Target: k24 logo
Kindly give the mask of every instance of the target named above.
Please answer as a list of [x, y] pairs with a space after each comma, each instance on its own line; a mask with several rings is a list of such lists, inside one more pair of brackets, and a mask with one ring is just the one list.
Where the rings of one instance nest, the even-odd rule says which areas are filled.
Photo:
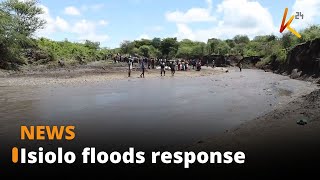
[[297, 14], [296, 16], [292, 15], [289, 20], [285, 23], [287, 16], [288, 12], [288, 8], [286, 8], [284, 12], [283, 18], [282, 21], [280, 28], [280, 33], [281, 33], [286, 29], [287, 29], [291, 32], [296, 36], [299, 38], [301, 38], [301, 36], [297, 31], [293, 29], [290, 25], [294, 19], [299, 19], [300, 16], [302, 20], [303, 18], [303, 14], [300, 12], [295, 13]]

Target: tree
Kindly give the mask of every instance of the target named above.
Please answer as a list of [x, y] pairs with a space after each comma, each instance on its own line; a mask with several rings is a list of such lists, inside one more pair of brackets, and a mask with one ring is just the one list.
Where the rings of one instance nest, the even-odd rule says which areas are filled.
[[16, 0], [7, 0], [0, 3], [0, 61], [0, 67], [3, 68], [10, 69], [15, 68], [20, 64], [24, 63], [23, 50], [28, 47], [34, 45], [34, 41], [31, 37], [36, 30], [44, 27], [45, 21], [38, 16], [43, 13], [42, 9], [37, 6], [37, 1], [35, 0], [22, 1]]
[[276, 40], [276, 36], [274, 35], [265, 35], [263, 36], [257, 36], [252, 40], [254, 41], [264, 43], [274, 41]]
[[140, 47], [139, 46], [139, 51], [140, 53], [139, 54], [145, 57], [150, 57], [150, 49], [151, 49], [148, 45], [144, 45]]
[[138, 48], [134, 47], [130, 52], [129, 54], [133, 56], [136, 56], [140, 54], [140, 52]]
[[237, 44], [245, 44], [249, 43], [250, 39], [249, 40], [248, 36], [244, 35], [236, 35], [233, 40], [235, 40], [233, 41]]
[[222, 41], [218, 43], [216, 48], [218, 52], [219, 55], [227, 55], [229, 53], [230, 49], [230, 48], [226, 42], [224, 41]]
[[147, 39], [142, 39], [140, 40], [135, 40], [133, 43], [136, 48], [138, 48], [144, 45], [148, 45], [148, 46], [152, 44], [151, 40]]
[[87, 40], [85, 42], [85, 47], [89, 47], [87, 48], [94, 50], [98, 50], [100, 47], [100, 42], [94, 42]]
[[133, 43], [129, 41], [123, 41], [120, 46], [121, 52], [124, 54], [130, 54], [132, 51], [134, 47]]
[[293, 41], [295, 41], [294, 39], [295, 37], [290, 33], [287, 33], [283, 34], [283, 35], [281, 39], [281, 42], [282, 46], [284, 49], [288, 49], [292, 47], [294, 46], [292, 45], [297, 44]]
[[1, 4], [1, 8], [10, 15], [15, 23], [13, 23], [14, 27], [13, 28], [16, 32], [27, 37], [31, 36], [35, 31], [44, 27], [45, 21], [46, 20], [40, 19], [38, 15], [43, 13], [43, 10], [39, 7], [37, 6], [38, 2], [37, 0], [20, 1], [18, 0], [7, 0], [2, 3]]
[[237, 55], [244, 55], [245, 51], [246, 51], [245, 49], [246, 45], [250, 42], [250, 38], [249, 40], [248, 36], [244, 35], [236, 35], [233, 39], [233, 40], [235, 44], [234, 49], [233, 47], [233, 51], [235, 51]]
[[186, 46], [180, 46], [178, 49], [176, 56], [176, 57], [181, 58], [187, 59], [191, 58], [192, 47]]
[[161, 53], [159, 49], [155, 48], [154, 46], [150, 46], [150, 52], [149, 53], [150, 57], [155, 58], [160, 58], [161, 57]]
[[258, 41], [252, 41], [248, 43], [245, 48], [243, 53], [245, 57], [246, 56], [258, 56], [261, 54], [259, 53], [264, 54], [263, 46], [261, 45], [264, 44]]
[[305, 29], [300, 33], [302, 37], [303, 38], [299, 39], [300, 42], [304, 42], [312, 40], [316, 38], [320, 38], [320, 25], [314, 25], [312, 26], [311, 26]]
[[205, 52], [205, 48], [206, 44], [202, 42], [195, 42], [188, 39], [185, 39], [179, 42], [179, 47], [177, 52], [176, 57], [187, 59], [194, 58], [199, 58], [203, 57]]
[[151, 44], [154, 48], [159, 49], [160, 49], [161, 43], [161, 39], [159, 38], [154, 38], [153, 40], [152, 38]]
[[[169, 58], [171, 58], [172, 54], [176, 54], [179, 45], [177, 41], [177, 38], [166, 38], [162, 40], [160, 47], [160, 51], [161, 51], [163, 56], [168, 59]], [[171, 56], [169, 57], [169, 53]]]
[[228, 39], [224, 41], [228, 44], [228, 45], [230, 48], [234, 48], [235, 47], [235, 43], [234, 40], [230, 39]]
[[193, 46], [198, 42], [195, 42], [191, 40], [187, 39], [183, 39], [183, 40], [179, 42], [179, 46]]
[[208, 54], [218, 53], [217, 49], [217, 45], [221, 42], [221, 40], [214, 38], [210, 38], [212, 39], [208, 39], [207, 44], [207, 50]]
[[199, 42], [195, 44], [192, 48], [191, 54], [191, 58], [202, 58], [204, 56], [205, 44], [203, 43], [199, 43]]

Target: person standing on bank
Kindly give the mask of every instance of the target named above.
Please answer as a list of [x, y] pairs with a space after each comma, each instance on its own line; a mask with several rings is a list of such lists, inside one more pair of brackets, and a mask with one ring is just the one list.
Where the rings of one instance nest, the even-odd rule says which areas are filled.
[[175, 72], [175, 62], [171, 62], [171, 68], [170, 66], [171, 70], [171, 75], [174, 76]]
[[133, 66], [133, 61], [131, 57], [129, 57], [128, 60], [128, 77], [132, 76], [131, 75], [131, 71]]
[[241, 73], [242, 71], [242, 62], [240, 61], [238, 65], [238, 66], [240, 70]]
[[161, 77], [162, 75], [163, 73], [165, 77], [165, 63], [163, 62], [160, 63], [161, 71]]
[[140, 78], [144, 78], [145, 68], [145, 63], [143, 58], [141, 61], [141, 68], [142, 74], [141, 72]]

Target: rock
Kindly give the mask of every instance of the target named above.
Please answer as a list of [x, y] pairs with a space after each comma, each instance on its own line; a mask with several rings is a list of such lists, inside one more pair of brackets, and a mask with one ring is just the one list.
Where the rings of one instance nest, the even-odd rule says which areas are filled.
[[60, 66], [60, 67], [64, 67], [65, 66], [65, 62], [63, 60], [59, 60], [58, 63]]
[[307, 124], [307, 120], [305, 119], [300, 119], [302, 120], [298, 120], [297, 123], [299, 125], [306, 125]]
[[299, 73], [298, 69], [293, 69], [291, 73], [290, 78], [295, 79], [299, 78], [300, 77], [302, 72], [300, 71]]

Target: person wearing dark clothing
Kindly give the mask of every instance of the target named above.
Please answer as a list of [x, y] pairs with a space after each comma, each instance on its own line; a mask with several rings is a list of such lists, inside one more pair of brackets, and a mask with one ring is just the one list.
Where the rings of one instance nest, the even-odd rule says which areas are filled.
[[116, 63], [116, 55], [113, 59], [114, 63]]
[[152, 69], [156, 68], [155, 67], [155, 60], [153, 59], [152, 58], [151, 63]]
[[151, 64], [151, 60], [150, 59], [146, 59], [148, 64], [148, 69], [150, 69]]
[[193, 68], [194, 70], [196, 66], [196, 62], [193, 58], [192, 63]]
[[125, 57], [127, 58], [124, 58], [127, 60], [128, 64], [128, 77], [132, 76], [131, 75], [131, 71], [133, 66], [133, 61], [130, 56], [130, 58]]
[[170, 66], [171, 69], [171, 73], [173, 77], [175, 73], [175, 63], [173, 62], [171, 62], [171, 68]]
[[163, 73], [165, 77], [165, 63], [163, 62], [160, 63], [161, 71], [161, 77], [162, 75]]
[[240, 70], [241, 73], [242, 70], [242, 63], [240, 62], [239, 61], [238, 66]]
[[201, 64], [200, 60], [197, 64], [197, 71], [200, 71], [201, 69]]
[[145, 63], [143, 59], [141, 62], [141, 68], [142, 74], [141, 72], [140, 78], [144, 78], [145, 68]]

